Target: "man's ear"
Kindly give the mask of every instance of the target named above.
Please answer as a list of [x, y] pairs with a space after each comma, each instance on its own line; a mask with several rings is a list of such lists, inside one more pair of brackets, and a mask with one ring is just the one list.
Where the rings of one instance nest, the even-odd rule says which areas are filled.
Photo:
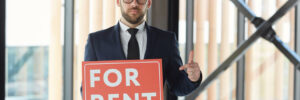
[[116, 0], [117, 5], [120, 7], [120, 0]]
[[152, 4], [152, 0], [148, 0], [148, 4], [147, 7], [150, 8]]

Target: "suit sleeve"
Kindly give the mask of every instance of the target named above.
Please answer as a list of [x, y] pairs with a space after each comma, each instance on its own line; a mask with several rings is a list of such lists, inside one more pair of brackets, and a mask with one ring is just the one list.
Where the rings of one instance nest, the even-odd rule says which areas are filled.
[[85, 57], [84, 55], [84, 61], [96, 61], [97, 59], [96, 54], [94, 48], [93, 42], [94, 40], [92, 36], [92, 34], [89, 34], [87, 42], [85, 49], [85, 55], [84, 53]]
[[[85, 47], [84, 61], [96, 61], [97, 60], [96, 55], [93, 44], [93, 38], [91, 34], [89, 34], [87, 41], [87, 43]], [[82, 84], [80, 88], [81, 92], [81, 96], [82, 94]]]
[[185, 71], [181, 71], [180, 72], [179, 67], [182, 66], [182, 62], [179, 51], [178, 46], [178, 42], [177, 42], [175, 34], [173, 34], [172, 37], [170, 50], [170, 54], [168, 60], [167, 68], [165, 69], [167, 73], [166, 72], [167, 84], [170, 88], [171, 92], [178, 96], [183, 96], [188, 94], [198, 87], [202, 79], [202, 74], [201, 76], [199, 80], [200, 81], [194, 82], [190, 81], [186, 72]]

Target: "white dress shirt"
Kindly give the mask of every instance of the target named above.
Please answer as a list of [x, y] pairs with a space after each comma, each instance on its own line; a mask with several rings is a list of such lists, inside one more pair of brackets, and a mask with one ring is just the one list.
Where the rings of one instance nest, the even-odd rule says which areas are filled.
[[[137, 34], [136, 35], [137, 40], [139, 47], [140, 55], [140, 59], [144, 59], [145, 54], [146, 50], [147, 40], [147, 35], [145, 26], [145, 22], [142, 23], [136, 27], [138, 30]], [[121, 28], [120, 32], [121, 42], [123, 47], [124, 53], [127, 59], [128, 51], [128, 43], [130, 39], [131, 35], [127, 30], [129, 29], [129, 27], [121, 22], [122, 21], [119, 21], [120, 27]]]

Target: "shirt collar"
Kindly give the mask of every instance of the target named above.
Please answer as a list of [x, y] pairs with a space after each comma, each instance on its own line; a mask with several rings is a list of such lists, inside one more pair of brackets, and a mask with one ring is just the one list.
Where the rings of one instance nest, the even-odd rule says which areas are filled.
[[[126, 32], [129, 28], [129, 27], [120, 21], [119, 20], [121, 30], [124, 32]], [[145, 28], [145, 21], [143, 22], [139, 25], [136, 27], [139, 31], [143, 31]]]

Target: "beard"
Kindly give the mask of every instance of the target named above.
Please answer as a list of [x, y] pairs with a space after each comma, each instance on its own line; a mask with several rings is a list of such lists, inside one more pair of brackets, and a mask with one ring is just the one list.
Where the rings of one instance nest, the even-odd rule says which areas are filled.
[[[127, 13], [126, 13], [122, 7], [121, 6], [121, 11], [122, 15], [126, 21], [132, 24], [136, 24], [140, 22], [142, 19], [143, 21], [144, 15], [145, 17], [145, 12], [140, 13], [142, 14], [137, 14], [137, 17], [131, 16]], [[129, 10], [137, 10], [138, 12], [142, 11], [140, 9], [136, 8], [132, 8]]]

